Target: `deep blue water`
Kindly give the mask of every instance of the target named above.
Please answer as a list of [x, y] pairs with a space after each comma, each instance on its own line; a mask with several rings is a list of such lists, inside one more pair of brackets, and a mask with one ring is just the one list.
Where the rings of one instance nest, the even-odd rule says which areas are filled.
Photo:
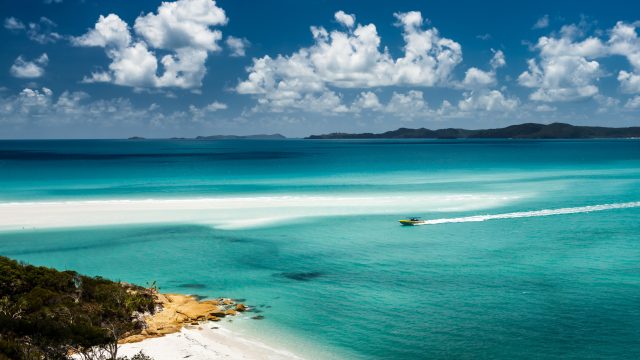
[[[333, 141], [144, 141], [106, 140], [102, 141], [0, 141], [0, 203], [135, 199], [231, 198], [229, 213], [238, 218], [282, 215], [285, 220], [231, 228], [215, 224], [221, 212], [210, 212], [212, 225], [182, 220], [179, 224], [132, 224], [0, 232], [0, 254], [24, 261], [144, 284], [156, 280], [163, 291], [243, 298], [263, 311], [264, 321], [245, 321], [246, 327], [258, 334], [276, 334], [304, 352], [320, 347], [333, 357], [378, 359], [514, 359], [637, 359], [640, 353], [640, 206], [572, 214], [451, 223], [408, 228], [399, 226], [396, 219], [415, 214], [434, 219], [636, 202], [640, 201], [640, 140], [536, 141], [487, 140]], [[278, 207], [257, 210], [248, 199], [270, 197], [286, 203], [291, 195], [310, 200], [281, 213]], [[337, 199], [335, 208], [316, 199]], [[0, 218], [0, 228], [11, 224]]]

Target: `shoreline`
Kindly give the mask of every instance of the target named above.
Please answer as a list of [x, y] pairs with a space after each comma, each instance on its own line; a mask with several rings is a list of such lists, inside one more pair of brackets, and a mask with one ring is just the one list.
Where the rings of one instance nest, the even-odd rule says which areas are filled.
[[172, 360], [186, 358], [191, 360], [226, 359], [302, 360], [304, 358], [283, 347], [267, 344], [264, 340], [251, 337], [234, 330], [230, 329], [228, 325], [220, 322], [207, 321], [196, 326], [187, 325], [179, 331], [159, 337], [147, 338], [141, 341], [119, 345], [118, 355], [131, 357], [141, 351], [155, 360]]
[[[141, 351], [155, 360], [168, 360], [187, 358], [191, 360], [220, 359], [289, 359], [302, 360], [303, 358], [287, 349], [266, 343], [264, 338], [255, 338], [230, 329], [230, 317], [236, 318], [240, 321], [252, 319], [261, 320], [261, 315], [253, 316], [249, 315], [253, 309], [240, 302], [225, 298], [199, 300], [192, 295], [172, 294], [162, 294], [153, 290], [157, 311], [153, 314], [145, 314], [141, 316], [146, 326], [140, 333], [124, 337], [118, 341], [118, 354], [130, 357]], [[228, 318], [223, 323], [223, 318]]]

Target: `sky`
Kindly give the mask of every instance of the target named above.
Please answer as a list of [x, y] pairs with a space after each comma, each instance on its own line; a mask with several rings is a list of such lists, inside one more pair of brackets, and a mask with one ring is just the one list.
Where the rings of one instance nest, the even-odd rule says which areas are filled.
[[528, 122], [548, 123], [557, 122], [618, 127], [640, 125], [640, 2], [612, 0], [604, 1], [455, 1], [274, 0], [266, 1], [218, 0], [133, 1], [119, 0], [3, 0], [0, 4], [0, 139], [74, 138], [191, 137], [200, 135], [280, 133], [291, 138], [330, 132], [378, 132], [400, 128], [493, 128]]

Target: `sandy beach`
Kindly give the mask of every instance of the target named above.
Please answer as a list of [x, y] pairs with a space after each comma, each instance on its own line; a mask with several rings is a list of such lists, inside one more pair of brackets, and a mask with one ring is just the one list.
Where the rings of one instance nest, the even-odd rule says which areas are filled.
[[367, 214], [383, 214], [424, 210], [425, 204], [429, 204], [430, 211], [438, 212], [463, 211], [492, 208], [517, 200], [519, 197], [508, 194], [444, 194], [427, 193], [423, 194], [374, 194], [355, 196], [339, 196], [317, 195], [236, 197], [178, 199], [93, 200], [54, 201], [32, 202], [10, 202], [0, 203], [0, 230], [10, 230], [55, 228], [125, 224], [150, 224], [187, 223], [211, 226], [221, 229], [233, 229], [257, 227], [310, 217]]
[[185, 358], [196, 359], [303, 359], [289, 351], [266, 344], [261, 340], [250, 337], [238, 330], [232, 330], [229, 322], [233, 319], [240, 321], [254, 321], [251, 317], [256, 317], [251, 308], [243, 304], [227, 298], [200, 300], [192, 296], [179, 294], [163, 294], [153, 291], [158, 310], [154, 315], [148, 314], [144, 315], [145, 328], [141, 333], [132, 335], [120, 340], [119, 352], [123, 355], [132, 356], [141, 351], [157, 360], [169, 360]]
[[271, 360], [282, 359], [301, 359], [303, 358], [287, 350], [271, 346], [260, 341], [231, 330], [222, 322], [208, 322], [195, 326], [184, 327], [180, 332], [169, 334], [162, 337], [146, 339], [140, 342], [124, 344], [120, 346], [119, 355], [131, 356], [141, 351], [150, 356], [155, 360], [171, 360], [187, 358], [191, 360], [226, 359], [267, 359]]

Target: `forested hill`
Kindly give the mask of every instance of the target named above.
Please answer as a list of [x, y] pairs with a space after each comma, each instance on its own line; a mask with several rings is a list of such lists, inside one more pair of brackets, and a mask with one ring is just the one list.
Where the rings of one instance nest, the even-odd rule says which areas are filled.
[[[139, 286], [111, 281], [98, 277], [87, 277], [72, 271], [58, 271], [53, 269], [28, 265], [0, 256], [0, 360], [71, 359], [70, 355], [75, 353], [81, 359], [114, 359], [123, 360], [128, 358], [117, 356], [117, 342], [121, 337], [139, 332], [143, 325], [137, 318], [136, 314], [155, 312], [154, 299], [150, 291]], [[150, 359], [141, 353], [132, 359]]]
[[527, 123], [494, 129], [472, 130], [452, 128], [433, 130], [422, 128], [416, 129], [402, 128], [382, 133], [359, 133], [355, 134], [345, 133], [335, 133], [309, 136], [305, 139], [401, 139], [420, 138], [443, 139], [470, 138], [488, 138], [503, 139], [507, 138], [520, 139], [577, 139], [600, 138], [640, 138], [640, 127], [613, 128], [607, 127], [578, 126], [562, 123], [543, 124], [531, 123]]

